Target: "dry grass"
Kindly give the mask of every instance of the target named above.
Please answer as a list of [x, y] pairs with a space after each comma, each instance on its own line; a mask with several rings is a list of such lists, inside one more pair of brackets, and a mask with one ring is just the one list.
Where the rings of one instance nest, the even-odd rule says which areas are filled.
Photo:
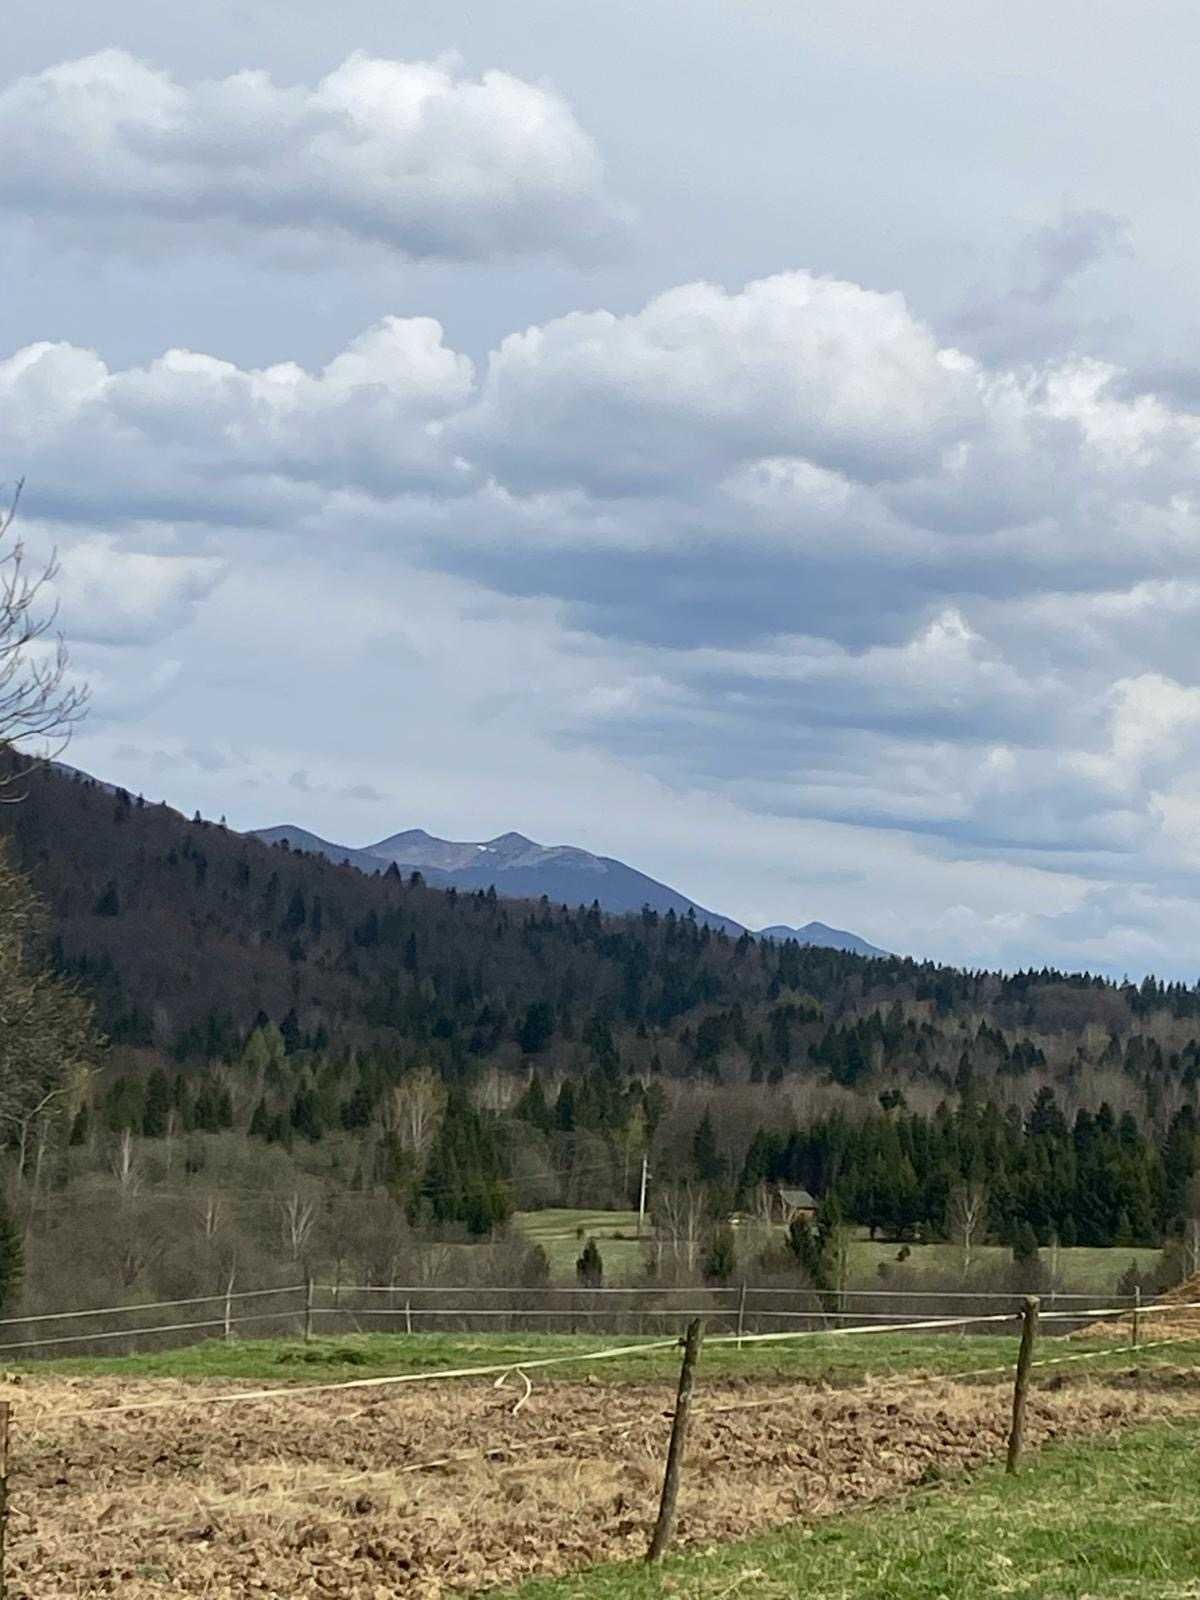
[[[1156, 1306], [1172, 1308], [1161, 1311], [1148, 1306], [1141, 1316], [1140, 1339], [1148, 1342], [1200, 1337], [1200, 1274], [1195, 1274], [1156, 1298]], [[1129, 1343], [1133, 1317], [1131, 1312], [1119, 1317], [1102, 1319], [1078, 1331], [1071, 1337], [1091, 1340], [1098, 1339]]]
[[[641, 1554], [653, 1518], [672, 1396], [670, 1384], [538, 1383], [515, 1415], [523, 1384], [340, 1393], [206, 1409], [203, 1384], [33, 1379], [11, 1389], [16, 1412], [9, 1594], [16, 1600], [93, 1596], [310, 1597], [371, 1600], [475, 1589]], [[996, 1457], [1003, 1447], [1008, 1385], [898, 1381], [852, 1389], [722, 1379], [702, 1384], [681, 1506], [680, 1540], [699, 1547], [886, 1497]], [[1110, 1433], [1135, 1419], [1200, 1415], [1200, 1387], [1188, 1373], [1153, 1372], [1139, 1388], [1126, 1373], [1090, 1377], [1068, 1368], [1031, 1399], [1030, 1442]], [[98, 1415], [95, 1407], [168, 1395], [191, 1403], [180, 1409]], [[432, 1459], [447, 1463], [433, 1470], [409, 1470]], [[489, 1460], [467, 1452], [496, 1447]]]

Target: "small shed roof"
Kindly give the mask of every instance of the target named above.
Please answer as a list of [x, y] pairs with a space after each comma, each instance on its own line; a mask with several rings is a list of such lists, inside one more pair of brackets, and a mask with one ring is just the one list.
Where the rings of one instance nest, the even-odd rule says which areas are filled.
[[780, 1185], [778, 1190], [781, 1201], [791, 1209], [816, 1209], [817, 1203], [814, 1197], [804, 1188]]

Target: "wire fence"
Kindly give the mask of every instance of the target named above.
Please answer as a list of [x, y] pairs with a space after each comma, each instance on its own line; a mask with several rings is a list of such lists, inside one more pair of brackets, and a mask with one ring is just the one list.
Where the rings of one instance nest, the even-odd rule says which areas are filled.
[[[116, 1355], [173, 1348], [218, 1336], [231, 1341], [250, 1329], [258, 1337], [340, 1336], [370, 1332], [417, 1334], [530, 1332], [651, 1337], [677, 1331], [699, 1316], [711, 1327], [743, 1337], [764, 1332], [829, 1330], [841, 1326], [953, 1318], [956, 1332], [983, 1328], [1005, 1307], [1014, 1316], [1023, 1302], [1018, 1292], [845, 1289], [829, 1291], [744, 1284], [610, 1287], [408, 1284], [327, 1284], [309, 1280], [256, 1289], [225, 1288], [204, 1296], [45, 1312], [0, 1319], [0, 1354], [14, 1357]], [[1044, 1317], [1064, 1333], [1103, 1317], [1132, 1315], [1142, 1303], [1140, 1295], [1114, 1296], [1098, 1310], [1082, 1292], [1048, 1295]]]
[[[1014, 1472], [1020, 1465], [1026, 1396], [1037, 1373], [1069, 1364], [1149, 1363], [1159, 1351], [1200, 1345], [1200, 1324], [1154, 1338], [1155, 1318], [1200, 1313], [1200, 1301], [1061, 1306], [1001, 1295], [885, 1296], [922, 1301], [923, 1315], [804, 1306], [750, 1310], [752, 1296], [782, 1293], [739, 1287], [705, 1292], [700, 1306], [696, 1291], [591, 1291], [638, 1298], [632, 1308], [604, 1314], [673, 1323], [662, 1335], [587, 1348], [506, 1353], [503, 1359], [428, 1367], [337, 1380], [175, 1391], [75, 1406], [39, 1408], [35, 1395], [20, 1409], [15, 1450], [63, 1457], [62, 1429], [104, 1430], [122, 1417], [187, 1414], [191, 1431], [225, 1408], [291, 1408], [307, 1400], [329, 1401], [344, 1393], [366, 1397], [489, 1380], [494, 1387], [524, 1390], [496, 1419], [519, 1417], [533, 1390], [533, 1374], [586, 1372], [609, 1363], [631, 1363], [685, 1349], [674, 1407], [650, 1404], [643, 1414], [520, 1437], [503, 1428], [494, 1439], [412, 1460], [378, 1464], [254, 1492], [191, 1494], [186, 1509], [146, 1514], [137, 1485], [113, 1502], [122, 1508], [90, 1532], [106, 1550], [110, 1541], [144, 1531], [172, 1542], [182, 1527], [246, 1525], [291, 1505], [305, 1507], [306, 1518], [338, 1522], [347, 1516], [342, 1498], [365, 1485], [376, 1498], [398, 1495], [400, 1482], [417, 1474], [449, 1471], [468, 1462], [509, 1461], [516, 1455], [552, 1454], [573, 1443], [642, 1430], [648, 1450], [660, 1451], [667, 1434], [665, 1467], [649, 1554], [657, 1560], [671, 1541], [691, 1422], [788, 1405], [786, 1391], [691, 1404], [705, 1322], [707, 1349], [724, 1351], [734, 1374], [753, 1347], [807, 1344], [832, 1352], [845, 1340], [989, 1333], [1014, 1341], [999, 1363], [934, 1371], [864, 1372], [856, 1381], [868, 1398], [891, 1387], [997, 1383], [1008, 1422], [1008, 1466]], [[312, 1337], [324, 1317], [360, 1318], [378, 1297], [405, 1296], [404, 1306], [376, 1306], [378, 1315], [456, 1319], [480, 1317], [485, 1309], [526, 1326], [537, 1312], [575, 1317], [595, 1306], [446, 1305], [444, 1297], [475, 1297], [476, 1289], [392, 1285], [328, 1286], [308, 1282], [269, 1290], [225, 1292], [218, 1296], [9, 1319], [4, 1328], [42, 1329], [49, 1322], [174, 1312], [222, 1301], [222, 1316], [61, 1335], [54, 1331], [0, 1347], [13, 1349], [110, 1339], [139, 1340], [220, 1327], [229, 1337], [237, 1327], [271, 1321]], [[9, 1505], [8, 1403], [0, 1402], [0, 1561], [33, 1559], [40, 1535], [37, 1520], [19, 1497]], [[1039, 1335], [1068, 1333], [1084, 1325], [1129, 1323], [1129, 1339], [1036, 1357]], [[942, 1316], [931, 1300], [950, 1299], [971, 1304]], [[760, 1318], [792, 1317], [785, 1328], [760, 1326]], [[281, 1303], [267, 1311], [254, 1310], [254, 1301], [271, 1297]], [[440, 1305], [413, 1306], [421, 1296], [443, 1296]], [[578, 1291], [550, 1290], [545, 1297], [577, 1297]], [[879, 1302], [879, 1291], [845, 1297]]]

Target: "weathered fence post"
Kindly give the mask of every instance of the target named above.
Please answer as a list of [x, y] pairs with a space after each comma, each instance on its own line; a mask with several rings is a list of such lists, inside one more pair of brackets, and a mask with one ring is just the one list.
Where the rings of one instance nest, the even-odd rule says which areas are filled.
[[413, 1332], [412, 1307], [411, 1299], [406, 1299], [404, 1310], [406, 1333], [411, 1336]]
[[649, 1564], [660, 1563], [674, 1532], [679, 1487], [682, 1471], [695, 1373], [703, 1338], [703, 1319], [697, 1317], [688, 1326], [679, 1380], [658, 1517], [646, 1559]]
[[226, 1343], [231, 1342], [232, 1338], [232, 1298], [234, 1286], [234, 1272], [231, 1268], [226, 1290], [224, 1308], [224, 1339]]
[[9, 1505], [8, 1483], [9, 1469], [10, 1403], [0, 1401], [0, 1600], [7, 1596], [6, 1565], [6, 1540]]
[[1006, 1470], [1009, 1475], [1017, 1472], [1023, 1441], [1026, 1400], [1030, 1370], [1038, 1326], [1039, 1302], [1037, 1297], [1029, 1296], [1024, 1301], [1022, 1332], [1013, 1395], [1012, 1420], [1008, 1444]]
[[305, 1292], [304, 1325], [304, 1340], [307, 1342], [311, 1340], [313, 1331], [314, 1288], [313, 1279], [310, 1274], [306, 1279]]
[[1134, 1305], [1132, 1315], [1132, 1321], [1131, 1340], [1132, 1346], [1136, 1349], [1139, 1343], [1140, 1327], [1141, 1295], [1140, 1285], [1135, 1285], [1134, 1292]]
[[737, 1314], [737, 1325], [736, 1334], [738, 1342], [738, 1349], [742, 1349], [742, 1341], [744, 1333], [745, 1314], [747, 1294], [747, 1286], [744, 1279], [740, 1286]]

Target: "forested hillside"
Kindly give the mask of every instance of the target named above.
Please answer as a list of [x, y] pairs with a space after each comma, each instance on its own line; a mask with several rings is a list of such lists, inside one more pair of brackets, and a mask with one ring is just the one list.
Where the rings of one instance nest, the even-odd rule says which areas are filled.
[[1006, 976], [727, 935], [673, 915], [607, 918], [592, 908], [498, 900], [494, 894], [438, 891], [392, 870], [374, 877], [193, 819], [74, 774], [48, 770], [29, 777], [25, 802], [0, 810], [0, 824], [51, 913], [55, 962], [94, 992], [111, 1042], [149, 1048], [182, 1062], [229, 1059], [263, 1019], [280, 1026], [288, 1046], [418, 1056], [448, 1078], [469, 1078], [484, 1064], [518, 1068], [531, 1058], [556, 1071], [618, 1056], [623, 1067], [682, 1077], [775, 1079], [798, 1072], [854, 1087], [882, 1073], [959, 1088], [964, 1072], [1020, 1074], [1042, 1063], [1033, 1036], [1057, 1036], [1056, 1063], [1075, 1073], [1090, 1064], [1122, 1067], [1147, 1083], [1195, 1070], [1187, 1050], [1200, 1009], [1200, 990], [1146, 980], [1139, 988], [1045, 970]]
[[[85, 1173], [128, 1171], [133, 1139], [149, 1172], [171, 1173], [177, 1139], [188, 1144], [183, 1174], [245, 1187], [310, 1179], [398, 1206], [411, 1224], [485, 1233], [516, 1206], [628, 1204], [645, 1154], [654, 1166], [653, 1204], [676, 1207], [683, 1188], [702, 1196], [706, 1227], [777, 1180], [803, 1183], [854, 1220], [897, 1239], [945, 1236], [966, 1192], [986, 1191], [987, 1234], [1012, 1244], [1161, 1242], [1193, 1212], [1200, 991], [1178, 985], [1125, 985], [1044, 970], [1007, 976], [740, 937], [669, 914], [608, 918], [596, 910], [437, 890], [393, 870], [374, 876], [235, 833], [79, 776], [49, 770], [30, 777], [24, 803], [0, 808], [14, 863], [28, 871], [48, 910], [47, 954], [93, 1000], [108, 1044], [103, 1067], [72, 1111], [55, 1180], [68, 1190]], [[701, 1230], [694, 1214], [679, 1227], [693, 1242]]]

